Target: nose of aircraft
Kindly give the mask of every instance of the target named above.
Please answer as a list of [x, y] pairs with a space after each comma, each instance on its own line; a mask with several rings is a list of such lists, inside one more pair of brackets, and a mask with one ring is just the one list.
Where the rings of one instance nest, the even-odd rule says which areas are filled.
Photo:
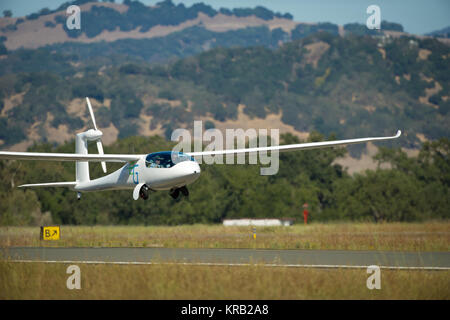
[[180, 168], [181, 166], [182, 171], [187, 183], [191, 183], [195, 181], [200, 175], [201, 171], [200, 167], [198, 163], [194, 161], [186, 161], [179, 164]]
[[193, 169], [193, 173], [198, 175], [202, 172], [201, 171], [199, 164], [196, 162], [191, 162], [194, 164]]
[[192, 172], [191, 174], [193, 178], [192, 182], [193, 181], [195, 180], [200, 176], [201, 170], [199, 164], [197, 162], [193, 162], [192, 160], [191, 164], [192, 162], [192, 170], [191, 168]]

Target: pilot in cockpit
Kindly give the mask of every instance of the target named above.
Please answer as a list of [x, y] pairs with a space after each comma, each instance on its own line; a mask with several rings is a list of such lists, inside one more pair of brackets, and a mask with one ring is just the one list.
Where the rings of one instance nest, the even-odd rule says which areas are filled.
[[156, 160], [151, 162], [150, 167], [151, 168], [159, 168], [161, 167], [160, 162], [160, 160], [156, 159]]

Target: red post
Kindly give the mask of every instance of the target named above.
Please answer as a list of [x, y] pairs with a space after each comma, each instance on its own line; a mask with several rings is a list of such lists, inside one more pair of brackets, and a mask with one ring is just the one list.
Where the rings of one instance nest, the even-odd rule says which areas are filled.
[[307, 224], [307, 220], [309, 212], [308, 213], [307, 207], [308, 209], [308, 205], [306, 202], [303, 206], [304, 210], [303, 209], [304, 222], [305, 226]]

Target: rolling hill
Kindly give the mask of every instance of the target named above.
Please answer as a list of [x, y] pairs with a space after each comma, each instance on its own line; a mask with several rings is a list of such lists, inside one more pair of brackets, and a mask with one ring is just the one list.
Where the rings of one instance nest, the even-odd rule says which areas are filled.
[[[157, 134], [167, 136], [177, 127], [192, 127], [194, 120], [203, 120], [208, 127], [226, 128], [275, 127], [304, 139], [313, 129], [327, 135], [334, 133], [340, 138], [370, 135], [390, 135], [399, 127], [406, 133], [399, 145], [407, 149], [417, 149], [425, 141], [449, 136], [449, 48], [446, 41], [406, 34], [400, 25], [383, 21], [382, 31], [373, 31], [355, 23], [339, 26], [329, 23], [304, 24], [293, 21], [290, 14], [275, 13], [261, 7], [250, 9], [214, 9], [202, 3], [188, 7], [164, 1], [153, 7], [147, 7], [136, 1], [126, 1], [122, 4], [103, 2], [74, 1], [81, 6], [85, 27], [76, 32], [66, 30], [61, 18], [68, 3], [53, 11], [46, 9], [23, 18], [0, 18], [2, 50], [0, 65], [0, 148], [22, 150], [39, 141], [62, 143], [73, 138], [73, 132], [90, 126], [82, 97], [91, 96], [104, 132], [106, 145], [120, 137]], [[353, 147], [352, 155], [361, 155], [361, 147]]]

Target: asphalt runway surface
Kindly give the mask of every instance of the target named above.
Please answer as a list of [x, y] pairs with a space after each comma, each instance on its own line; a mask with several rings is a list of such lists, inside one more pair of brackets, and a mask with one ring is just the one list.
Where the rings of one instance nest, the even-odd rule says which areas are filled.
[[233, 265], [260, 264], [275, 266], [336, 267], [366, 267], [370, 265], [376, 265], [381, 267], [394, 268], [450, 269], [450, 252], [398, 252], [335, 250], [276, 250], [254, 249], [195, 249], [173, 248], [65, 248], [33, 247], [10, 247], [0, 249], [0, 258], [4, 260], [17, 261], [69, 262], [92, 263], [115, 263], [132, 264], [171, 263]]

